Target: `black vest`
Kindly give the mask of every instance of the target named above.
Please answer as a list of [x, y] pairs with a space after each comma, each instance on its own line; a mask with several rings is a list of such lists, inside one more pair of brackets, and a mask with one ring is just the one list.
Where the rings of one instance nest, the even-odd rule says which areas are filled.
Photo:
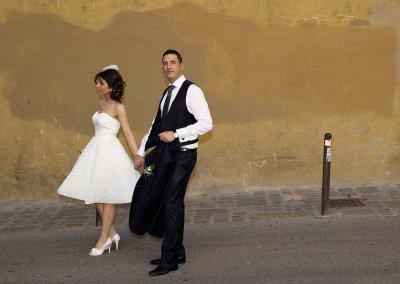
[[[177, 94], [170, 107], [166, 117], [161, 121], [161, 103], [164, 97], [166, 96], [168, 88], [164, 90], [163, 95], [160, 101], [159, 108], [147, 141], [145, 146], [145, 150], [152, 147], [160, 144], [161, 142], [158, 136], [159, 133], [166, 131], [174, 131], [177, 129], [183, 128], [189, 125], [196, 123], [197, 121], [193, 115], [189, 112], [186, 105], [186, 101], [187, 91], [192, 82], [185, 80], [182, 85]], [[181, 146], [186, 145], [192, 144], [198, 141], [198, 139], [193, 140], [182, 143], [179, 142], [179, 139], [175, 139], [172, 143], [173, 148]]]

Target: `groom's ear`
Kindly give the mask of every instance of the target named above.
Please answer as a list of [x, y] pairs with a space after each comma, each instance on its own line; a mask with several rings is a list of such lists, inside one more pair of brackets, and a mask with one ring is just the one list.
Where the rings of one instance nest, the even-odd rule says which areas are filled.
[[185, 64], [181, 63], [181, 68], [182, 72], [184, 69], [184, 65]]

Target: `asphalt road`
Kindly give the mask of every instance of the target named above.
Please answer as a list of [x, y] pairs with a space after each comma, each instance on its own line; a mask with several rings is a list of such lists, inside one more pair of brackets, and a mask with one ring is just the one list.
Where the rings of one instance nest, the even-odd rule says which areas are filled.
[[160, 277], [150, 277], [146, 274], [153, 268], [147, 261], [160, 255], [160, 241], [150, 237], [138, 238], [131, 235], [122, 223], [118, 226], [122, 238], [119, 251], [114, 250], [109, 254], [98, 257], [90, 257], [86, 254], [94, 244], [99, 231], [99, 228], [66, 228], [47, 231], [0, 232], [1, 253], [0, 262], [0, 283], [7, 283], [191, 283], [400, 283], [400, 234], [399, 217], [350, 217], [336, 218], [299, 217], [289, 218], [273, 218], [262, 221], [213, 224], [190, 224], [186, 226], [185, 241], [188, 263], [179, 266], [179, 270]]

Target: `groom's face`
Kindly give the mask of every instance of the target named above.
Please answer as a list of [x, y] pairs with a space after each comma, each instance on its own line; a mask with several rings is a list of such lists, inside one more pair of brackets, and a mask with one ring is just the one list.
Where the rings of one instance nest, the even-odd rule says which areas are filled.
[[174, 54], [168, 54], [164, 56], [162, 60], [163, 68], [164, 73], [171, 84], [183, 74], [183, 64], [179, 62], [178, 57]]

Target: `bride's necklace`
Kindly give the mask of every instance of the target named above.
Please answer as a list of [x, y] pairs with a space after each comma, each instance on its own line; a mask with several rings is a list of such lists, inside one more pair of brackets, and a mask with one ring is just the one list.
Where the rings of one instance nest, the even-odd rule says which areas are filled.
[[106, 105], [111, 104], [113, 103], [111, 102], [109, 102], [105, 100], [106, 101], [102, 102], [100, 101], [99, 105], [103, 111], [105, 109]]

